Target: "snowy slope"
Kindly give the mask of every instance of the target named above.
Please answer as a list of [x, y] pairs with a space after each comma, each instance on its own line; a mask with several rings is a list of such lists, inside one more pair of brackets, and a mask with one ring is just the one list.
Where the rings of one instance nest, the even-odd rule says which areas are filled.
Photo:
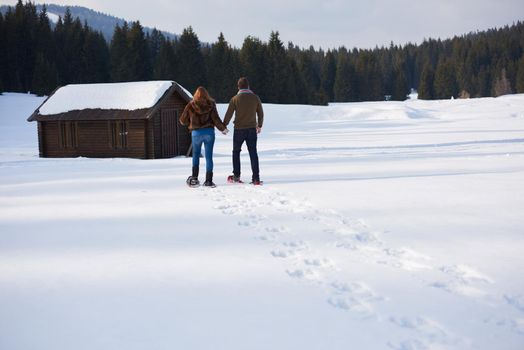
[[[258, 143], [264, 187], [226, 185], [224, 179], [230, 172], [231, 137], [218, 134], [215, 155], [216, 189], [188, 189], [184, 182], [190, 171], [190, 158], [145, 161], [129, 159], [38, 159], [36, 125], [24, 121], [43, 100], [29, 95], [6, 94], [0, 101], [0, 146], [0, 349], [473, 349], [524, 349], [524, 214], [524, 95], [470, 100], [334, 104], [328, 107], [265, 105], [266, 122]], [[247, 152], [243, 152], [243, 177], [250, 178]]]
[[47, 15], [50, 21], [55, 24], [58, 23], [59, 19], [60, 19], [60, 15], [56, 15], [58, 14], [48, 12]]

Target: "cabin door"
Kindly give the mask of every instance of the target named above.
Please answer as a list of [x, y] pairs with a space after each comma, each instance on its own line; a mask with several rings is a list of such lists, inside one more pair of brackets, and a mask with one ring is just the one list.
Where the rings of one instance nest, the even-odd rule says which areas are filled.
[[161, 146], [162, 158], [167, 158], [176, 157], [178, 149], [177, 144], [178, 141], [177, 136], [177, 120], [178, 114], [176, 109], [161, 109]]

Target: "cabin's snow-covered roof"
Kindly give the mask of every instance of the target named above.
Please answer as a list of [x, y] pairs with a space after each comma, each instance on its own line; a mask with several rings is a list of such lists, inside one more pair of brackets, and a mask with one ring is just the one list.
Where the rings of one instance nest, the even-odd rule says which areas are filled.
[[39, 115], [51, 115], [65, 113], [71, 111], [89, 109], [101, 109], [130, 110], [147, 109], [153, 107], [173, 84], [177, 84], [191, 98], [192, 96], [182, 87], [175, 82], [171, 81], [145, 81], [143, 82], [111, 83], [95, 84], [73, 84], [64, 86], [58, 89], [39, 109]]

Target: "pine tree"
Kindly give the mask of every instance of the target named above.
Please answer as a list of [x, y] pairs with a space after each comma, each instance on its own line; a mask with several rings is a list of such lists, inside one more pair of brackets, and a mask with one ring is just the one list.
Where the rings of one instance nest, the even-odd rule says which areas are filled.
[[437, 66], [435, 74], [434, 85], [435, 97], [438, 99], [447, 99], [458, 96], [458, 91], [454, 67], [451, 61], [447, 60], [441, 60]]
[[487, 97], [491, 96], [491, 76], [488, 70], [483, 66], [481, 66], [478, 74], [476, 80], [477, 92], [478, 90], [476, 97]]
[[454, 37], [451, 41], [451, 50], [452, 50], [450, 59], [453, 63], [455, 70], [455, 77], [457, 88], [457, 92], [460, 92], [459, 96], [464, 98], [468, 96], [472, 90], [471, 78], [473, 76], [471, 68], [467, 66], [467, 58], [468, 46], [467, 41], [457, 37]]
[[324, 59], [322, 64], [321, 77], [321, 81], [322, 93], [326, 95], [327, 101], [334, 101], [334, 91], [333, 93], [335, 81], [336, 76], [337, 66], [334, 53], [332, 51], [328, 51]]
[[358, 52], [355, 67], [355, 71], [358, 83], [357, 82], [358, 90], [358, 101], [373, 101], [382, 100], [384, 96], [380, 74], [376, 60], [372, 52], [368, 50], [365, 50]]
[[0, 67], [0, 70], [3, 70], [3, 79], [4, 90], [9, 91], [23, 91], [21, 85], [18, 73], [18, 32], [13, 7], [9, 7], [4, 17], [4, 23], [3, 25], [5, 32], [4, 36], [5, 46], [2, 46], [2, 50], [6, 66]]
[[24, 5], [21, 1], [18, 1], [14, 13], [15, 26], [11, 30], [15, 30], [14, 37], [15, 52], [13, 57], [16, 69], [16, 73], [19, 86], [22, 92], [30, 91], [33, 76], [36, 57], [36, 29], [38, 26], [38, 18], [35, 5], [29, 2]]
[[519, 93], [524, 93], [524, 53], [518, 62], [518, 65], [516, 79], [516, 92]]
[[47, 95], [53, 91], [58, 85], [58, 73], [55, 63], [55, 44], [53, 34], [50, 25], [46, 7], [44, 4], [42, 10], [39, 16], [36, 41], [36, 53], [37, 53], [33, 77], [31, 85], [31, 90], [38, 95]]
[[149, 55], [149, 48], [145, 38], [143, 28], [138, 21], [137, 22], [133, 22], [127, 34], [128, 59], [130, 75], [129, 79], [132, 80], [142, 81], [150, 79], [152, 71]]
[[238, 73], [233, 60], [233, 56], [231, 47], [225, 39], [223, 33], [219, 34], [218, 41], [211, 46], [208, 66], [209, 92], [218, 102], [226, 102], [230, 100], [228, 99], [236, 93], [236, 82]]
[[493, 84], [493, 96], [497, 97], [500, 96], [513, 93], [512, 92], [511, 85], [509, 80], [507, 77], [505, 68], [502, 68], [502, 69], [499, 76], [495, 80]]
[[110, 47], [110, 70], [111, 80], [115, 82], [131, 81], [131, 70], [128, 53], [129, 51], [127, 39], [129, 28], [127, 22], [125, 22], [121, 28], [118, 24], [115, 28]]
[[162, 45], [166, 40], [165, 36], [158, 30], [155, 27], [151, 32], [151, 34], [148, 33], [146, 36], [146, 39], [148, 47], [148, 54], [150, 61], [153, 66], [154, 62], [156, 62], [161, 49]]
[[83, 46], [83, 56], [85, 61], [83, 62], [84, 70], [83, 82], [92, 83], [105, 82], [109, 80], [110, 73], [109, 72], [109, 57], [110, 59], [109, 49], [102, 33], [94, 32], [85, 25], [85, 32], [84, 36], [85, 38]]
[[394, 81], [392, 93], [392, 100], [401, 101], [406, 100], [409, 89], [407, 79], [404, 73], [403, 68], [398, 64], [394, 69]]
[[335, 80], [334, 87], [334, 102], [346, 102], [357, 101], [356, 82], [356, 73], [348, 58], [347, 51], [344, 49], [340, 50], [337, 61], [337, 67]]
[[0, 12], [0, 47], [3, 48], [0, 52], [0, 95], [4, 90], [6, 86], [5, 81], [7, 78], [6, 69], [8, 68], [7, 63], [7, 58], [6, 51], [7, 47], [6, 32], [6, 27], [4, 23], [4, 16]]
[[[42, 10], [39, 16], [37, 32], [37, 38], [36, 47], [37, 55], [43, 55], [40, 59], [46, 61], [50, 63], [56, 60], [55, 54], [56, 46], [47, 13], [47, 9], [44, 4]], [[54, 85], [50, 87], [54, 90]], [[56, 84], [56, 77], [55, 79], [54, 79]]]
[[154, 65], [154, 79], [161, 80], [177, 80], [176, 73], [176, 59], [174, 46], [173, 42], [169, 40], [166, 40], [161, 43], [160, 48], [156, 61]]
[[430, 100], [434, 98], [434, 72], [432, 68], [430, 63], [426, 63], [423, 70], [422, 69], [421, 79], [418, 86], [418, 98], [425, 100]]
[[268, 97], [267, 90], [266, 75], [268, 62], [267, 51], [267, 46], [258, 39], [248, 36], [244, 41], [239, 56], [242, 68], [241, 74], [240, 75], [248, 77], [250, 83], [250, 87], [255, 90], [263, 101], [267, 101]]
[[506, 66], [506, 76], [508, 79], [510, 84], [510, 88], [512, 92], [516, 91], [516, 79], [518, 71], [518, 58], [514, 60], [511, 59], [507, 61]]
[[306, 84], [304, 80], [302, 75], [300, 74], [298, 66], [295, 61], [288, 58], [288, 72], [285, 83], [286, 92], [284, 97], [280, 97], [281, 103], [295, 104], [302, 103], [316, 103], [313, 101], [308, 101], [305, 93], [306, 89]]
[[36, 60], [35, 69], [35, 73], [33, 77], [32, 84], [32, 91], [39, 96], [46, 95], [50, 94], [58, 85], [58, 76], [56, 67], [53, 63], [49, 62], [47, 58], [41, 53], [39, 53]]
[[55, 37], [57, 45], [57, 67], [59, 71], [59, 81], [60, 85], [72, 83], [80, 83], [84, 82], [85, 70], [85, 54], [83, 48], [85, 37], [85, 32], [82, 24], [78, 18], [73, 18], [69, 8], [66, 9], [63, 20], [58, 22], [55, 28]]
[[290, 67], [288, 63], [288, 60], [284, 46], [280, 39], [278, 31], [271, 32], [267, 48], [268, 58], [267, 85], [267, 101], [273, 103], [289, 103], [289, 97], [290, 91], [289, 78]]
[[[300, 90], [304, 90], [300, 97], [298, 103], [311, 103], [315, 104], [320, 102], [317, 101], [318, 95], [317, 95], [320, 89], [320, 78], [319, 73], [316, 68], [313, 61], [313, 53], [310, 49], [309, 51], [304, 51], [299, 54], [298, 61], [298, 71], [295, 76], [295, 80], [303, 80], [305, 86]], [[324, 101], [320, 101], [321, 104]]]
[[191, 92], [195, 91], [198, 86], [207, 84], [206, 79], [206, 69], [204, 57], [201, 51], [201, 46], [198, 37], [191, 27], [187, 27], [183, 32], [178, 41], [175, 52], [177, 57], [177, 81], [183, 86]]

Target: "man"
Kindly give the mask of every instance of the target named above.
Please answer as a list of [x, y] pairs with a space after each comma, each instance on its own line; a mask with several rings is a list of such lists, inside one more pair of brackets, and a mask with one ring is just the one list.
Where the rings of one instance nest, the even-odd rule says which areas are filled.
[[257, 151], [257, 136], [261, 131], [263, 124], [264, 115], [260, 98], [250, 90], [248, 79], [243, 77], [237, 81], [238, 93], [230, 101], [229, 106], [224, 118], [224, 125], [228, 125], [235, 112], [233, 143], [233, 153], [232, 157], [233, 163], [233, 176], [228, 177], [228, 181], [232, 182], [241, 183], [240, 176], [241, 172], [240, 159], [240, 154], [243, 143], [246, 142], [250, 158], [252, 173], [252, 184], [257, 185], [261, 184], [259, 172], [259, 163]]

